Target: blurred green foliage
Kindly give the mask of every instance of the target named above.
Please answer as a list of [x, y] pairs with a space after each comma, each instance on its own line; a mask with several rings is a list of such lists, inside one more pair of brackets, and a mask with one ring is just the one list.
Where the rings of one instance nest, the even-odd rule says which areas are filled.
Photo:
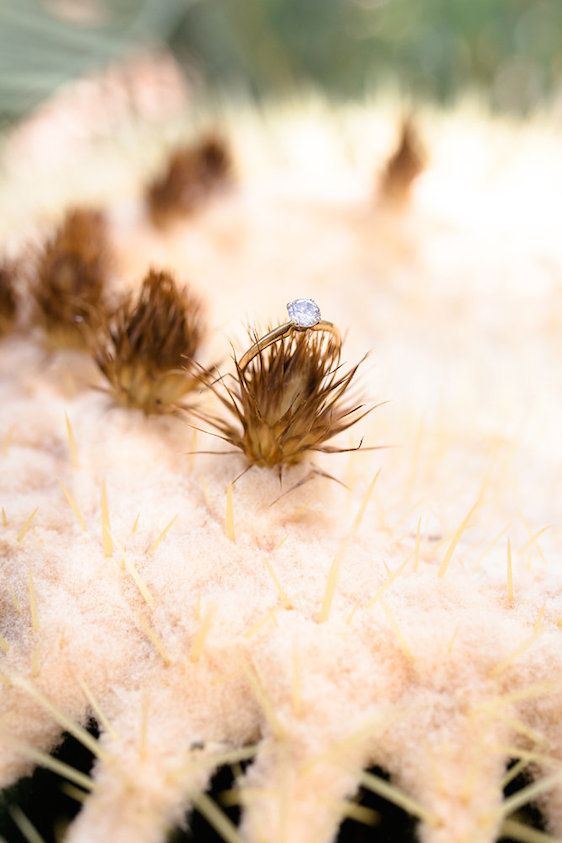
[[260, 94], [310, 82], [336, 95], [355, 97], [378, 86], [391, 84], [410, 94], [447, 101], [469, 86], [481, 89], [494, 107], [524, 111], [556, 90], [562, 78], [562, 2], [558, 0], [208, 0], [190, 11], [174, 37], [174, 43], [180, 51], [188, 44], [215, 85], [242, 85]]
[[409, 95], [428, 97], [447, 102], [465, 88], [478, 88], [495, 108], [525, 112], [558, 91], [562, 74], [562, 0], [41, 0], [0, 0], [0, 112], [17, 117], [66, 80], [101, 66], [139, 46], [169, 44], [185, 66], [195, 66], [212, 89], [238, 89], [257, 97], [293, 91], [304, 85], [320, 87], [333, 96], [358, 97], [378, 86], [390, 84]]

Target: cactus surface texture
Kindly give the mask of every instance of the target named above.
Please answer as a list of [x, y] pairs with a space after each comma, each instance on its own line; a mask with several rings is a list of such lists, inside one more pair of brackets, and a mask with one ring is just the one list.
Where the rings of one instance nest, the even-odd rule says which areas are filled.
[[[153, 415], [113, 401], [88, 350], [47, 350], [25, 313], [26, 289], [17, 289], [23, 318], [0, 339], [0, 787], [7, 788], [38, 766], [49, 766], [64, 733], [86, 744], [96, 758], [91, 774], [60, 768], [84, 804], [61, 838], [71, 843], [163, 843], [174, 828], [190, 826], [192, 810], [204, 814], [228, 843], [333, 843], [345, 818], [370, 819], [356, 797], [361, 787], [381, 793], [414, 816], [419, 843], [494, 843], [497, 839], [562, 840], [562, 250], [558, 209], [562, 168], [558, 139], [540, 122], [516, 129], [461, 108], [447, 116], [423, 112], [414, 118], [424, 143], [426, 168], [410, 167], [413, 184], [400, 184], [401, 203], [386, 202], [379, 188], [400, 129], [401, 113], [384, 102], [334, 111], [320, 100], [300, 106], [277, 106], [259, 120], [243, 107], [225, 116], [222, 128], [236, 163], [236, 180], [166, 227], [155, 226], [145, 202], [146, 188], [165, 158], [163, 147], [190, 141], [183, 123], [123, 129], [122, 144], [97, 136], [66, 161], [28, 136], [24, 163], [12, 144], [4, 181], [1, 233], [6, 253], [24, 261], [29, 240], [61, 218], [69, 205], [103, 209], [112, 251], [111, 294], [135, 296], [149, 268], [170, 273], [204, 303], [207, 331], [196, 361], [229, 379], [253, 329], [286, 321], [285, 303], [311, 296], [344, 336], [341, 365], [346, 372], [368, 353], [353, 382], [357, 404], [386, 402], [332, 441], [348, 453], [318, 453], [307, 457], [283, 468], [247, 464], [244, 453], [206, 433], [205, 413], [225, 414], [213, 390], [196, 391], [194, 409]], [[528, 789], [503, 799], [507, 764], [514, 761], [529, 774]], [[229, 763], [237, 773], [228, 794], [208, 796], [212, 775]], [[521, 809], [532, 801], [544, 817], [543, 831], [527, 828]], [[238, 827], [225, 815], [227, 800], [242, 807]], [[366, 771], [376, 767], [388, 772], [390, 780]]]

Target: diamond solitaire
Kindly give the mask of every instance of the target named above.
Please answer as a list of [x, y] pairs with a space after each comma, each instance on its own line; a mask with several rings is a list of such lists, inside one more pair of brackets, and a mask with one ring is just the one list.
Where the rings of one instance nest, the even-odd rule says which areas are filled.
[[287, 304], [287, 310], [290, 318], [296, 327], [303, 328], [308, 328], [313, 327], [321, 321], [321, 313], [317, 304], [311, 299], [304, 298], [302, 299], [297, 299]]

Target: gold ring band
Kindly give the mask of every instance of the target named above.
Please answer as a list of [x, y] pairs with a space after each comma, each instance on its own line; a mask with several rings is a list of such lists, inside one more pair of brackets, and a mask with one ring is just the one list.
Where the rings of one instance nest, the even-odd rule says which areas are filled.
[[335, 325], [328, 321], [322, 320], [314, 325], [305, 327], [301, 327], [291, 321], [279, 326], [266, 334], [255, 342], [243, 355], [238, 363], [238, 370], [243, 371], [254, 358], [264, 349], [293, 332], [318, 331], [324, 331], [330, 333], [336, 341], [339, 347], [341, 344], [341, 336], [339, 331]]

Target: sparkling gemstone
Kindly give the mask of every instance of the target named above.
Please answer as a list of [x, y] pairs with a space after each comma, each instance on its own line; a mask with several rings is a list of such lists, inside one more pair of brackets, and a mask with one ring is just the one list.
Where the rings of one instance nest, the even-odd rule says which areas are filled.
[[288, 313], [290, 318], [295, 325], [302, 328], [312, 327], [320, 322], [321, 318], [320, 310], [317, 304], [311, 299], [302, 298], [304, 299], [297, 299], [287, 304]]

